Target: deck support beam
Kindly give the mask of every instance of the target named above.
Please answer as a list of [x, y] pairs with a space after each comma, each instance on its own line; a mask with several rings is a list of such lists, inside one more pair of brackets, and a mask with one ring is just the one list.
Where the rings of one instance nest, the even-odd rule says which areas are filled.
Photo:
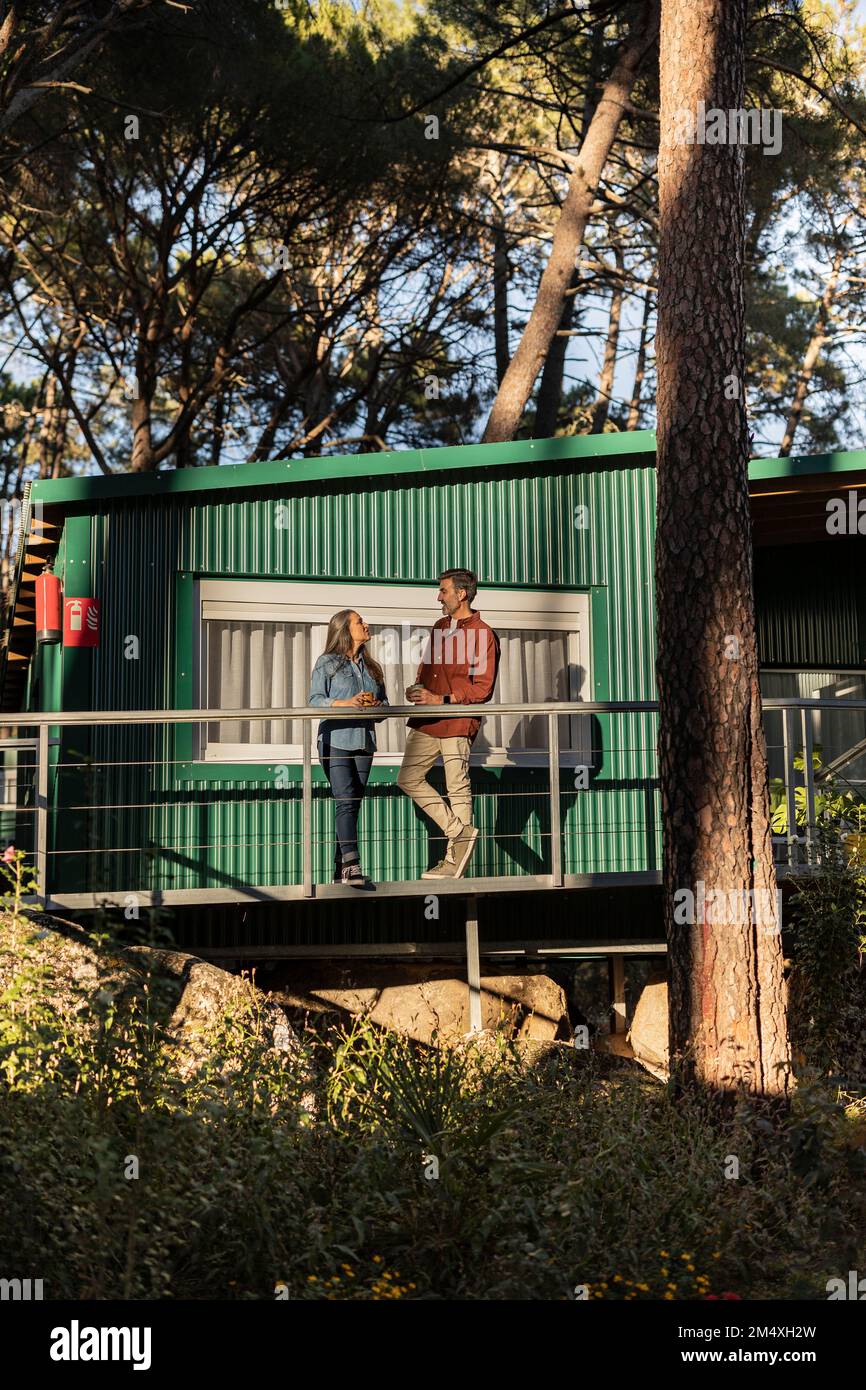
[[625, 958], [623, 954], [619, 953], [608, 957], [611, 1006], [611, 1025], [613, 1034], [624, 1034], [627, 1030], [627, 1019], [625, 995]]
[[469, 1031], [474, 1033], [482, 1030], [481, 984], [477, 900], [474, 895], [468, 895], [466, 901], [466, 917], [465, 921], [466, 939], [467, 974], [469, 993]]

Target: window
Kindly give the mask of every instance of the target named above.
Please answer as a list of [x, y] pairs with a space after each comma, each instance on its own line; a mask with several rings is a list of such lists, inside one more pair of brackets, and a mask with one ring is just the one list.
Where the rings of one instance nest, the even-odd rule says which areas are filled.
[[[198, 584], [198, 681], [195, 702], [201, 707], [262, 709], [261, 718], [199, 726], [196, 757], [207, 760], [299, 760], [302, 755], [302, 721], [268, 718], [269, 709], [307, 705], [312, 667], [323, 651], [331, 614], [350, 605], [360, 611], [372, 630], [369, 649], [382, 666], [390, 703], [404, 703], [403, 689], [412, 682], [431, 626], [441, 616], [433, 585], [400, 586], [201, 579]], [[591, 695], [587, 594], [510, 591], [485, 587], [479, 594], [476, 607], [501, 637], [501, 657], [494, 703], [524, 703], [587, 699]], [[548, 724], [545, 715], [504, 715], [484, 718], [473, 748], [474, 763], [544, 765]], [[590, 762], [588, 717], [562, 717], [558, 723], [563, 764]], [[402, 755], [407, 724], [401, 718], [377, 725], [377, 761], [387, 763]]]

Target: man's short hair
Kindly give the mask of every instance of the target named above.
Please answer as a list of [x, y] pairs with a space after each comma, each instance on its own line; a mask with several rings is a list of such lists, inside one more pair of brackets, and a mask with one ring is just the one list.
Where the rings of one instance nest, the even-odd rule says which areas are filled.
[[456, 588], [466, 590], [467, 601], [471, 604], [475, 597], [477, 592], [478, 581], [475, 573], [468, 569], [462, 568], [452, 568], [444, 571], [438, 576], [440, 584], [445, 578], [451, 578]]

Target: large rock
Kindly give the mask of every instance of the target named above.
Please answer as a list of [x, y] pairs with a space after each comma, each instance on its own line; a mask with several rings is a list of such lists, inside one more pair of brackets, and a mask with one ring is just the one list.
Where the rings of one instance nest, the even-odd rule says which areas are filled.
[[[394, 1030], [422, 1043], [451, 1042], [463, 1037], [470, 1030], [470, 1001], [467, 981], [455, 978], [433, 978], [377, 987], [309, 987], [305, 993], [351, 1014], [364, 1016], [377, 1025]], [[483, 1029], [504, 1031], [508, 1036], [523, 1040], [550, 1041], [569, 1034], [567, 999], [561, 986], [546, 975], [482, 976], [481, 985], [481, 1020]]]
[[[164, 1020], [164, 1030], [176, 1045], [171, 1050], [172, 1064], [181, 1076], [188, 1077], [208, 1055], [208, 1038], [228, 1014], [245, 1010], [255, 1021], [265, 1047], [281, 1052], [299, 1052], [299, 1041], [283, 1008], [254, 986], [249, 979], [232, 974], [185, 952], [138, 946], [98, 945], [76, 925], [40, 913], [28, 922], [3, 919], [5, 949], [0, 955], [0, 992], [10, 984], [20, 965], [21, 954], [26, 951], [29, 963], [45, 971], [44, 997], [47, 1004], [59, 1014], [89, 1020], [85, 1026], [94, 1026], [99, 1014], [81, 1007], [89, 1003], [101, 1007], [141, 992], [146, 984], [153, 1007]], [[9, 948], [20, 942], [20, 952]]]
[[124, 953], [132, 962], [174, 984], [177, 990], [177, 1001], [166, 1028], [177, 1043], [176, 1065], [183, 1075], [193, 1071], [207, 1051], [207, 1036], [232, 1009], [254, 1005], [264, 1044], [276, 1051], [297, 1052], [300, 1044], [282, 1007], [258, 990], [248, 978], [234, 975], [214, 965], [184, 952], [131, 946]]
[[667, 1079], [669, 1062], [668, 1043], [668, 1005], [666, 976], [656, 971], [649, 978], [639, 998], [628, 1034], [628, 1041], [632, 1049], [634, 1057], [654, 1075], [663, 1079]]

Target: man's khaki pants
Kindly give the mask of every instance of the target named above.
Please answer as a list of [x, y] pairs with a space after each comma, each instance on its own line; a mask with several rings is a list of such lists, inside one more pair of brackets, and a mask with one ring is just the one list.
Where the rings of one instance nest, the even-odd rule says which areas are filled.
[[[420, 730], [410, 728], [397, 784], [439, 827], [449, 840], [457, 836], [464, 825], [471, 824], [472, 808], [469, 762], [471, 742], [468, 737], [439, 738], [431, 736]], [[441, 755], [443, 760], [449, 805], [430, 784], [426, 779], [426, 775]]]

